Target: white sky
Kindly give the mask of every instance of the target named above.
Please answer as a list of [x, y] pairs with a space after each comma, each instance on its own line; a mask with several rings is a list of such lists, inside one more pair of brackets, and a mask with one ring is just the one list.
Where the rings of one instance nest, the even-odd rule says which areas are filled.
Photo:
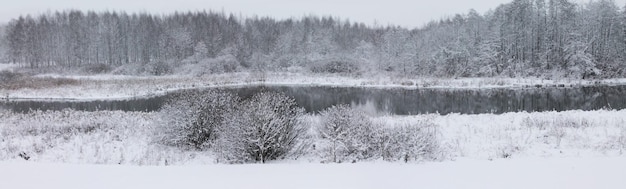
[[[306, 15], [326, 16], [330, 15], [353, 21], [363, 22], [370, 25], [376, 23], [380, 25], [393, 24], [411, 28], [421, 26], [432, 20], [460, 13], [467, 13], [469, 9], [474, 9], [481, 13], [494, 8], [503, 3], [507, 3], [513, 0], [100, 0], [96, 1], [92, 0], [3, 0], [0, 4], [0, 23], [6, 23], [12, 19], [25, 14], [37, 15], [44, 12], [70, 9], [103, 11], [108, 10], [124, 11], [128, 12], [171, 13], [175, 11], [183, 11], [208, 10], [221, 11], [249, 16], [257, 15], [278, 18], [300, 17]], [[626, 4], [626, 0], [615, 0], [621, 8]], [[582, 2], [587, 0], [574, 0]]]

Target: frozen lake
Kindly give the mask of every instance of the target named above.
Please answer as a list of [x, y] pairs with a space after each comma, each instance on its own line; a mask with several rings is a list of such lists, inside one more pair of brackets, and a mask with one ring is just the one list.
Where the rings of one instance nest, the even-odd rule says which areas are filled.
[[[297, 103], [309, 112], [316, 112], [338, 104], [348, 104], [363, 108], [367, 111], [377, 113], [387, 113], [399, 115], [411, 115], [429, 113], [437, 113], [441, 114], [458, 113], [466, 114], [520, 112], [561, 111], [578, 109], [583, 110], [594, 110], [606, 108], [613, 109], [626, 109], [626, 86], [603, 86], [568, 88], [512, 88], [490, 89], [412, 89], [390, 88], [338, 87], [313, 86], [249, 86], [223, 89], [234, 92], [243, 98], [249, 97], [255, 93], [263, 90], [281, 92], [296, 99]], [[39, 100], [4, 101], [0, 103], [0, 108], [8, 109], [18, 112], [27, 112], [31, 110], [59, 110], [67, 108], [89, 111], [106, 110], [141, 111], [157, 111], [174, 93], [157, 97], [104, 101], [61, 101]], [[189, 92], [187, 90], [175, 92], [180, 93]]]

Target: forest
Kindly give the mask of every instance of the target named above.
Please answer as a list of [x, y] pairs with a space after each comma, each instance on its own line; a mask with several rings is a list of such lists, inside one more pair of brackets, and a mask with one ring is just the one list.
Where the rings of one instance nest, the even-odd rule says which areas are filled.
[[579, 4], [569, 0], [514, 0], [481, 14], [474, 10], [433, 21], [421, 27], [412, 29], [396, 26], [367, 25], [329, 16], [309, 16], [279, 20], [267, 17], [243, 17], [238, 15], [212, 11], [184, 12], [162, 15], [110, 11], [102, 12], [69, 10], [43, 14], [21, 16], [0, 27], [0, 54], [6, 62], [18, 63], [22, 67], [40, 71], [63, 70], [80, 70], [88, 73], [143, 74], [155, 75], [186, 74], [180, 68], [186, 66], [201, 67], [194, 75], [246, 71], [279, 71], [315, 73], [336, 73], [358, 76], [377, 74], [407, 77], [433, 77], [448, 78], [471, 77], [530, 77], [553, 78], [616, 78], [626, 76], [626, 10], [611, 0], [599, 0]]

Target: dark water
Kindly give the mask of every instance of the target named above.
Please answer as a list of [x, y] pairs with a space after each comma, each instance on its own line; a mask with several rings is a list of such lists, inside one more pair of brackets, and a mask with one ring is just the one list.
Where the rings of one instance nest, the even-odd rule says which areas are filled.
[[[438, 113], [442, 114], [455, 113], [469, 114], [517, 112], [522, 111], [532, 112], [541, 111], [560, 111], [577, 109], [586, 110], [593, 110], [605, 108], [616, 109], [626, 109], [626, 86], [608, 86], [569, 88], [478, 89], [387, 89], [336, 87], [270, 86], [259, 87], [225, 88], [225, 90], [234, 92], [243, 98], [249, 97], [260, 90], [281, 92], [296, 99], [297, 103], [309, 112], [316, 112], [338, 104], [349, 104], [363, 108], [368, 111], [389, 113], [400, 115], [410, 115], [428, 113]], [[67, 108], [89, 111], [106, 110], [141, 111], [157, 111], [173, 94], [163, 96], [130, 100], [104, 101], [68, 102], [58, 101], [23, 101], [1, 102], [0, 108], [10, 109], [16, 112], [27, 112], [31, 110], [59, 110]]]

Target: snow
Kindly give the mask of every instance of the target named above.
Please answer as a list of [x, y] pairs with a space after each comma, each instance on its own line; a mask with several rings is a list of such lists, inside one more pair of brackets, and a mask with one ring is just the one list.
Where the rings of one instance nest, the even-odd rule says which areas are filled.
[[12, 71], [19, 66], [18, 65], [18, 64], [2, 63], [0, 63], [0, 71]]
[[273, 189], [290, 188], [311, 189], [326, 188], [348, 189], [387, 188], [393, 189], [410, 188], [464, 188], [468, 189], [511, 188], [566, 188], [570, 189], [583, 188], [621, 188], [626, 185], [626, 181], [623, 177], [626, 173], [626, 158], [558, 158], [542, 159], [529, 158], [525, 159], [508, 159], [492, 161], [460, 160], [456, 161], [415, 164], [387, 163], [329, 164], [266, 164], [179, 166], [156, 167], [55, 164], [23, 162], [0, 162], [0, 188], [61, 188], [66, 189], [81, 188], [117, 188], [194, 188], [198, 187], [213, 188], [238, 188]]
[[[626, 156], [621, 154], [626, 147], [626, 110], [568, 111], [563, 112], [521, 113], [467, 115], [455, 114], [445, 115], [387, 116], [371, 118], [388, 126], [419, 121], [431, 121], [438, 126], [438, 136], [446, 156], [441, 162], [387, 162], [380, 160], [371, 160], [354, 163], [334, 164], [321, 164], [319, 157], [314, 156], [274, 161], [264, 164], [226, 165], [216, 164], [210, 153], [181, 150], [156, 144], [152, 141], [154, 113], [110, 111], [88, 112], [67, 110], [52, 112], [35, 112], [23, 115], [0, 110], [0, 188], [189, 188], [193, 187], [224, 188], [424, 188], [621, 188], [626, 185]], [[20, 152], [26, 152], [32, 157], [28, 161], [16, 156]], [[98, 125], [94, 131], [84, 130], [92, 125]]]
[[398, 116], [386, 116], [373, 119], [387, 125], [398, 125], [425, 120], [431, 121], [438, 126], [439, 139], [445, 149], [447, 156], [453, 159], [457, 157], [465, 158], [484, 159], [549, 157], [596, 157], [621, 156], [626, 148], [626, 110], [614, 111], [605, 110], [589, 111], [573, 110], [562, 112], [535, 112], [531, 113], [521, 112], [512, 112], [499, 115], [491, 114], [464, 115], [460, 114], [438, 115]]
[[[442, 160], [447, 161], [466, 158], [478, 160], [488, 160], [530, 158], [577, 158], [624, 157], [623, 153], [626, 148], [626, 110], [611, 110], [581, 111], [575, 110], [562, 112], [510, 113], [497, 115], [491, 114], [468, 115], [454, 114], [444, 115], [389, 116], [373, 117], [373, 121], [387, 127], [419, 122], [431, 122], [436, 125], [437, 139], [441, 146]], [[154, 125], [159, 118], [157, 113], [110, 111], [86, 112], [66, 110], [64, 111], [36, 112], [25, 114], [0, 111], [0, 161], [23, 160], [17, 155], [23, 151], [31, 157], [29, 161], [41, 162], [91, 164], [156, 165], [191, 165], [215, 163], [214, 155], [209, 152], [187, 151], [172, 147], [157, 144], [154, 136], [156, 131]], [[320, 162], [325, 159], [318, 152], [309, 149], [308, 155], [298, 158], [297, 162]], [[316, 126], [319, 115], [309, 115], [308, 125]], [[286, 159], [292, 161], [296, 156]], [[314, 137], [312, 140], [321, 140]]]
[[421, 88], [444, 89], [507, 88], [540, 87], [575, 87], [597, 85], [621, 85], [626, 84], [626, 79], [586, 80], [546, 80], [538, 78], [467, 78], [451, 79], [429, 78], [402, 78], [385, 76], [351, 77], [333, 74], [303, 74], [279, 72], [265, 73], [242, 72], [238, 73], [218, 74], [213, 75], [196, 77], [175, 75], [167, 76], [139, 76], [105, 75], [86, 76], [45, 74], [35, 77], [69, 78], [79, 80], [78, 85], [67, 85], [50, 88], [32, 89], [26, 88], [14, 90], [0, 89], [0, 95], [14, 100], [25, 99], [72, 100], [121, 99], [159, 95], [178, 90], [187, 89], [219, 87], [230, 87], [254, 85], [279, 85], [353, 87], [394, 88], [416, 89]]

